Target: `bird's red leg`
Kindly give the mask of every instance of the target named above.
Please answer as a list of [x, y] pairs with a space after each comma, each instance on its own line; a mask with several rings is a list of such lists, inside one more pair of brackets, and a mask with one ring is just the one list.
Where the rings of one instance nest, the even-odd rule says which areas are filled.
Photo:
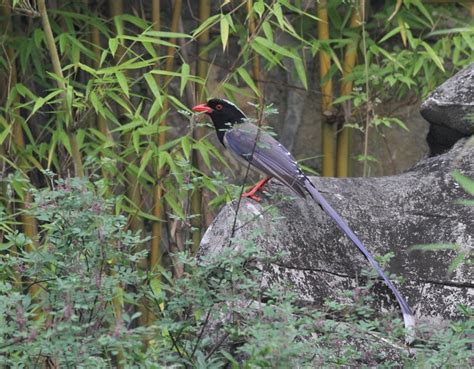
[[271, 179], [271, 177], [267, 177], [261, 180], [256, 184], [248, 191], [242, 194], [242, 197], [249, 197], [254, 200], [258, 202], [262, 200], [261, 199], [259, 196], [255, 195], [255, 193], [264, 187], [267, 182]]

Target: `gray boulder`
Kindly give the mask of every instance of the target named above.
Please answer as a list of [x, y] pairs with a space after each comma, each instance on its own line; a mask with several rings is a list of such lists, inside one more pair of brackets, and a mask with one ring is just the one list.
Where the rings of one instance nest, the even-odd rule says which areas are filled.
[[[402, 276], [405, 282], [398, 285], [419, 319], [435, 320], [459, 317], [457, 304], [471, 305], [474, 297], [474, 276], [472, 268], [464, 262], [451, 273], [447, 271], [459, 251], [471, 252], [474, 245], [474, 207], [460, 204], [459, 200], [470, 197], [450, 176], [455, 169], [467, 176], [474, 177], [474, 141], [465, 139], [458, 142], [448, 153], [424, 160], [409, 171], [399, 175], [374, 178], [311, 178], [316, 186], [347, 222], [374, 255], [395, 254], [386, 267], [386, 271]], [[303, 302], [320, 304], [326, 298], [341, 298], [343, 291], [358, 286], [362, 269], [369, 269], [368, 264], [356, 248], [339, 230], [331, 219], [314, 202], [295, 198], [285, 187], [271, 181], [261, 203], [250, 200], [235, 201], [225, 206], [209, 228], [203, 238], [199, 254], [219, 256], [221, 250], [233, 239], [232, 247], [243, 247], [251, 238], [270, 253], [285, 252], [278, 262], [264, 266], [264, 284], [291, 282]], [[380, 282], [372, 289], [380, 309], [399, 309], [389, 290]], [[451, 243], [457, 245], [458, 251], [450, 250], [435, 252], [412, 251], [412, 246], [429, 243]]]
[[450, 148], [459, 138], [469, 136], [474, 134], [474, 62], [473, 62], [437, 88], [426, 100], [420, 107], [420, 113], [430, 124], [430, 131], [428, 135], [428, 142], [433, 153], [437, 154]]

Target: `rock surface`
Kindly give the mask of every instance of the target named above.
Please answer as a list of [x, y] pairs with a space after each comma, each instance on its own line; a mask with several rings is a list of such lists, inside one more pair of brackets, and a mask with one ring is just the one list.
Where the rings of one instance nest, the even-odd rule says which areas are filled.
[[420, 108], [420, 113], [430, 124], [430, 131], [428, 135], [428, 141], [433, 153], [436, 154], [450, 147], [461, 137], [466, 137], [474, 134], [474, 62], [473, 62], [437, 88], [425, 101]]
[[[457, 304], [471, 305], [474, 297], [474, 276], [472, 268], [463, 263], [449, 275], [448, 270], [452, 260], [457, 255], [456, 251], [423, 252], [410, 250], [415, 244], [440, 243], [456, 243], [462, 251], [471, 251], [474, 246], [474, 207], [459, 204], [458, 200], [470, 197], [453, 179], [451, 173], [456, 169], [468, 177], [474, 177], [474, 141], [463, 139], [448, 153], [424, 160], [409, 171], [400, 175], [374, 178], [311, 178], [316, 186], [347, 222], [374, 255], [382, 255], [393, 251], [394, 255], [385, 270], [404, 277], [405, 283], [398, 285], [419, 318], [433, 320], [458, 317]], [[328, 216], [314, 202], [297, 199], [284, 187], [271, 181], [267, 191], [273, 195], [264, 194], [261, 204], [250, 200], [241, 200], [236, 219], [237, 200], [225, 206], [204, 235], [199, 253], [219, 256], [220, 250], [229, 245], [235, 219], [232, 247], [245, 247], [245, 243], [254, 238], [260, 246], [271, 253], [286, 252], [279, 262], [265, 266], [264, 283], [288, 282], [292, 284], [302, 300], [311, 303], [321, 303], [326, 297], [339, 298], [344, 290], [355, 287], [359, 282], [361, 269], [369, 269], [368, 264], [356, 248], [339, 230]], [[388, 289], [381, 283], [377, 283], [373, 290], [380, 308], [398, 308]]]

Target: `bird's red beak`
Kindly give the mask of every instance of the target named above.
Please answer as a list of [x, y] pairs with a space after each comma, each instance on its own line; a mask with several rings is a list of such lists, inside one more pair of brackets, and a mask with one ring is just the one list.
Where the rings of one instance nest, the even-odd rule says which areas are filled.
[[213, 109], [209, 107], [205, 104], [201, 104], [193, 107], [192, 109], [194, 112], [203, 113], [201, 112], [208, 113], [212, 113], [213, 111]]

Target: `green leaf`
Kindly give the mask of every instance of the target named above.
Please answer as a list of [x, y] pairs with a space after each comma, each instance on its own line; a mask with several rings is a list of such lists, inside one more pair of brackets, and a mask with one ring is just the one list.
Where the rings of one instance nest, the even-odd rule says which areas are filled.
[[140, 167], [137, 174], [137, 177], [140, 177], [143, 172], [148, 164], [153, 154], [153, 151], [149, 149], [147, 149], [143, 156], [141, 158], [141, 162]]
[[263, 13], [265, 9], [265, 5], [263, 1], [259, 0], [260, 1], [255, 2], [253, 6], [253, 11], [257, 13], [259, 17], [262, 17]]
[[432, 19], [430, 13], [422, 3], [420, 0], [410, 0], [410, 2], [414, 4], [418, 9], [425, 17], [430, 23], [432, 25], [434, 24]]
[[134, 148], [136, 153], [139, 154], [140, 150], [140, 135], [138, 131], [133, 131], [131, 136], [132, 140], [133, 148]]
[[182, 96], [187, 82], [189, 78], [190, 67], [189, 64], [185, 63], [183, 63], [181, 70], [180, 89], [180, 96]]
[[116, 51], [118, 47], [119, 43], [117, 38], [110, 38], [108, 43], [109, 45], [109, 49], [111, 52], [112, 56], [115, 56]]
[[467, 252], [459, 252], [459, 253], [451, 262], [449, 266], [447, 271], [449, 275], [450, 274], [453, 273], [455, 269], [456, 269], [467, 260], [469, 256]]
[[450, 174], [462, 187], [467, 193], [473, 196], [474, 196], [474, 180], [467, 177], [461, 174], [462, 173], [458, 170], [457, 170]]
[[192, 149], [190, 140], [188, 136], [184, 136], [183, 138], [182, 136], [181, 144], [183, 151], [184, 154], [187, 160], [191, 159], [190, 158], [191, 150]]
[[190, 108], [185, 105], [178, 99], [174, 96], [172, 95], [168, 95], [168, 98], [171, 103], [179, 109], [186, 111], [190, 111]]
[[117, 71], [115, 74], [116, 77], [119, 85], [122, 90], [127, 97], [129, 97], [129, 91], [128, 82], [126, 77], [124, 73], [120, 71]]
[[161, 99], [156, 99], [150, 108], [147, 119], [150, 121], [156, 116], [162, 107], [162, 103]]
[[436, 65], [441, 71], [445, 72], [445, 70], [442, 61], [436, 53], [431, 47], [430, 45], [423, 41], [422, 40], [421, 44], [425, 49], [430, 57]]
[[262, 37], [261, 36], [257, 36], [254, 40], [255, 42], [260, 44], [266, 47], [274, 52], [292, 59], [299, 59], [301, 58], [297, 55], [270, 40]]
[[410, 252], [415, 250], [420, 251], [433, 251], [454, 250], [458, 250], [459, 246], [455, 244], [445, 243], [432, 243], [428, 244], [421, 244], [415, 245], [410, 248]]
[[195, 38], [201, 33], [205, 30], [210, 28], [219, 22], [221, 17], [224, 15], [222, 14], [217, 14], [208, 18], [202, 23], [201, 23], [199, 27], [194, 30], [191, 37]]
[[254, 82], [250, 75], [244, 67], [241, 67], [237, 69], [237, 71], [238, 73], [245, 82], [254, 92], [257, 96], [260, 96], [260, 92]]
[[105, 108], [97, 95], [95, 91], [92, 91], [89, 96], [89, 98], [96, 112], [103, 116], [105, 118], [107, 115], [105, 109]]
[[299, 78], [303, 85], [306, 90], [308, 89], [308, 85], [307, 81], [306, 70], [304, 65], [301, 59], [294, 59], [294, 64]]
[[277, 1], [273, 6], [272, 10], [271, 10], [272, 12], [275, 16], [276, 17], [279, 24], [282, 29], [285, 28], [285, 22], [281, 6]]
[[150, 286], [152, 291], [156, 297], [159, 297], [161, 295], [162, 287], [161, 289], [162, 284], [161, 280], [158, 278], [154, 278], [150, 280]]
[[9, 135], [11, 131], [12, 125], [8, 124], [8, 123], [3, 116], [0, 116], [0, 123], [3, 127], [3, 129], [0, 133], [0, 144], [1, 146]]
[[155, 97], [157, 99], [161, 101], [161, 97], [160, 88], [159, 88], [155, 78], [151, 73], [146, 73], [145, 72], [144, 77], [151, 91]]
[[399, 25], [398, 27], [396, 27], [389, 32], [381, 39], [380, 39], [379, 43], [383, 43], [385, 41], [389, 39], [400, 32], [401, 29]]
[[147, 30], [149, 31], [144, 32], [143, 35], [154, 36], [152, 37], [161, 38], [172, 38], [170, 39], [179, 38], [192, 38], [194, 37], [190, 35], [185, 33], [172, 32], [162, 31]]
[[178, 217], [182, 219], [185, 219], [185, 215], [184, 212], [182, 208], [176, 200], [174, 196], [171, 192], [167, 192], [164, 197], [169, 206], [170, 206]]
[[220, 21], [220, 29], [221, 41], [223, 49], [224, 52], [226, 50], [229, 34], [229, 22], [227, 18], [229, 16], [227, 15], [223, 17], [222, 17]]
[[265, 22], [262, 23], [262, 29], [264, 33], [266, 38], [272, 42], [273, 42], [273, 32], [272, 27], [270, 23], [265, 21]]

